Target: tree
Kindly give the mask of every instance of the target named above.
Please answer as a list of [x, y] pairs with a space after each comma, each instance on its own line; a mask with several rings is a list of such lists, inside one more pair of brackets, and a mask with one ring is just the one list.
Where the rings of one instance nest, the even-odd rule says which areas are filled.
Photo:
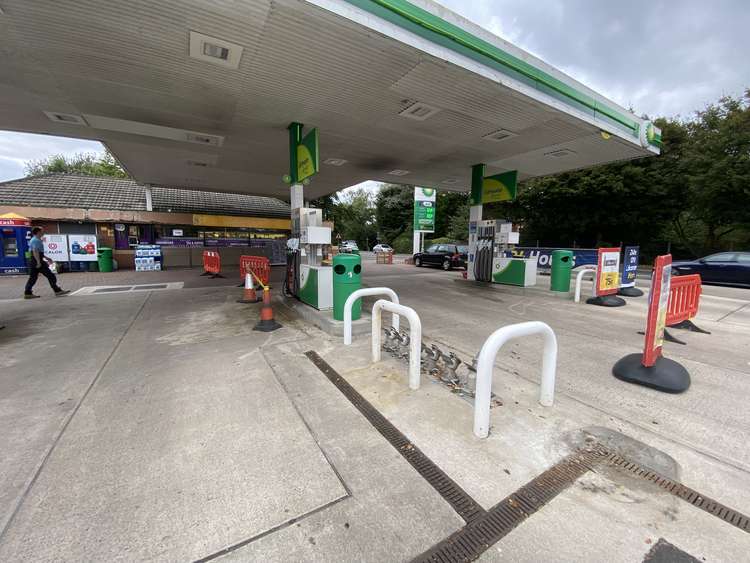
[[357, 190], [343, 198], [339, 198], [334, 211], [334, 218], [336, 230], [343, 240], [355, 240], [360, 248], [367, 250], [376, 243], [377, 228], [375, 218], [375, 208], [372, 201], [372, 194], [363, 188]]
[[688, 219], [700, 221], [704, 227], [703, 252], [711, 252], [724, 248], [723, 239], [738, 230], [750, 227], [750, 89], [742, 98], [722, 97], [717, 104], [712, 104], [697, 113], [696, 120], [688, 124], [689, 142], [681, 166], [685, 177], [689, 203]]
[[380, 237], [383, 241], [392, 244], [395, 239], [404, 233], [413, 229], [414, 185], [404, 185], [384, 184], [375, 198], [375, 216], [377, 223], [377, 230]]
[[106, 149], [103, 155], [95, 153], [80, 153], [67, 157], [61, 154], [51, 156], [44, 159], [30, 161], [26, 165], [26, 172], [28, 176], [33, 176], [54, 173], [74, 173], [92, 176], [106, 176], [120, 178], [128, 178], [129, 176], [110, 152]]

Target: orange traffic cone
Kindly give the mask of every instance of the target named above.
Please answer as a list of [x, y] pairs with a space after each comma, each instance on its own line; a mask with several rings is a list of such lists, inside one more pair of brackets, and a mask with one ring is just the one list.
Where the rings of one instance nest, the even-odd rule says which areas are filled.
[[276, 330], [282, 326], [274, 320], [273, 311], [271, 305], [271, 300], [270, 289], [264, 286], [263, 290], [262, 307], [260, 313], [260, 320], [253, 329], [257, 331], [268, 332]]
[[252, 273], [246, 273], [244, 286], [243, 293], [243, 297], [236, 302], [240, 303], [256, 303], [260, 300], [257, 295], [252, 277]]

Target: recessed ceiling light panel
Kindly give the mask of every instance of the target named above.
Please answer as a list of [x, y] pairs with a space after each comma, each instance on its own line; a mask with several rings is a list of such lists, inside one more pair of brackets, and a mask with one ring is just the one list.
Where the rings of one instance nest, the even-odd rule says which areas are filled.
[[398, 169], [394, 169], [394, 170], [387, 172], [387, 174], [395, 176], [403, 176], [407, 175], [411, 172], [410, 171]]
[[517, 134], [513, 132], [503, 129], [498, 130], [483, 136], [482, 138], [489, 141], [498, 142], [506, 140], [517, 136]]
[[243, 51], [243, 47], [239, 45], [223, 40], [192, 31], [189, 32], [189, 53], [190, 57], [203, 61], [234, 69], [238, 68]]
[[416, 102], [399, 112], [399, 115], [413, 120], [424, 121], [440, 111], [440, 109], [421, 102]]
[[323, 163], [328, 165], [337, 166], [342, 166], [348, 162], [347, 160], [338, 158], [329, 158], [325, 160], [324, 159]]
[[88, 126], [88, 124], [83, 116], [75, 114], [68, 114], [66, 113], [47, 111], [42, 112], [52, 121], [58, 123], [71, 124], [75, 125]]
[[84, 118], [91, 128], [166, 139], [175, 141], [195, 143], [206, 146], [221, 147], [224, 141], [223, 136], [163, 126], [159, 125], [90, 114], [85, 114]]

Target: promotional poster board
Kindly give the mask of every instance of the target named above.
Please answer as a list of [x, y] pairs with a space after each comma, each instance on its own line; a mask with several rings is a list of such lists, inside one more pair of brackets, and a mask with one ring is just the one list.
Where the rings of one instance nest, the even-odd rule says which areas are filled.
[[596, 296], [600, 296], [616, 294], [619, 288], [619, 281], [620, 275], [619, 268], [621, 248], [599, 248], [598, 251], [597, 273]]
[[[537, 258], [537, 270], [549, 270], [551, 267], [551, 255], [554, 250], [559, 250], [558, 248], [544, 247], [516, 247], [503, 253], [505, 256], [517, 258]], [[596, 265], [598, 262], [598, 253], [596, 249], [569, 248], [563, 250], [570, 250], [574, 253], [573, 262], [573, 268], [588, 265]], [[475, 223], [473, 228], [476, 229]]]
[[69, 257], [70, 261], [97, 261], [97, 239], [96, 235], [86, 234], [69, 234], [68, 237], [68, 243]]
[[415, 187], [414, 198], [414, 224], [413, 231], [433, 233], [435, 230], [436, 190], [431, 188], [423, 188]]
[[66, 262], [70, 260], [69, 256], [68, 237], [67, 235], [54, 234], [45, 234], [42, 240], [44, 248], [44, 256], [56, 262]]
[[670, 254], [656, 257], [652, 279], [645, 335], [645, 343], [642, 364], [647, 367], [653, 366], [661, 354], [668, 307], [671, 281], [671, 268], [672, 258]]
[[624, 259], [620, 287], [634, 287], [636, 282], [637, 272], [639, 261], [639, 246], [628, 246], [624, 248]]

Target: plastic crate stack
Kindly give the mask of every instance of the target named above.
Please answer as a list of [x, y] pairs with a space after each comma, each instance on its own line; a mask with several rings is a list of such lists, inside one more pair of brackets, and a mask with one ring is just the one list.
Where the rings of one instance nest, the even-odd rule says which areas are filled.
[[163, 269], [163, 258], [161, 248], [159, 245], [137, 245], [135, 251], [135, 271], [159, 271]]

